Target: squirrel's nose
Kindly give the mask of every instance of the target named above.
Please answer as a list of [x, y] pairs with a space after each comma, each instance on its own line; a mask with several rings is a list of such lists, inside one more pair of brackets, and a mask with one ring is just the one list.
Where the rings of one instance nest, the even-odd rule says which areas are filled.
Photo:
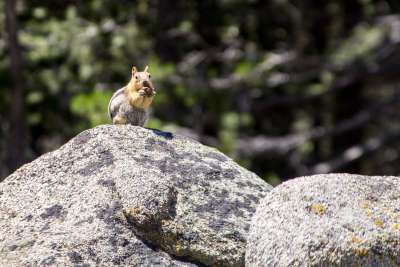
[[142, 83], [143, 87], [147, 87], [153, 90], [154, 90], [153, 86], [151, 85], [152, 84], [147, 81], [143, 81]]

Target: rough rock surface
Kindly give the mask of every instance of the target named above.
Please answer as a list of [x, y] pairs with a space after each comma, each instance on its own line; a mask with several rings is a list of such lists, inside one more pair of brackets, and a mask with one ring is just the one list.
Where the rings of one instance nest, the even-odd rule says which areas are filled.
[[262, 200], [252, 221], [246, 254], [246, 266], [386, 266], [400, 266], [400, 177], [374, 177], [344, 174], [331, 174], [298, 178], [282, 184], [275, 188]]
[[21, 168], [0, 183], [0, 266], [185, 266], [208, 265], [240, 266], [244, 264], [245, 243], [250, 219], [260, 199], [272, 188], [252, 173], [242, 168], [218, 151], [186, 138], [140, 127], [103, 125], [83, 132], [56, 151], [46, 154]]

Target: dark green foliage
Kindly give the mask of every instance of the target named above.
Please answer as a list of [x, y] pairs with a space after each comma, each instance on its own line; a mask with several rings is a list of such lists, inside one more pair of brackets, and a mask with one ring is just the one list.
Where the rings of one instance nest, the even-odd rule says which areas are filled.
[[[153, 108], [153, 116], [147, 126], [188, 134], [207, 144], [217, 147], [270, 182], [275, 183], [291, 177], [318, 172], [347, 171], [368, 174], [398, 174], [397, 132], [399, 127], [397, 89], [400, 75], [399, 18], [393, 13], [400, 10], [396, 1], [361, 0], [357, 1], [331, 0], [264, 1], [260, 0], [186, 1], [139, 0], [135, 1], [56, 1], [19, 1], [17, 6], [18, 32], [24, 64], [20, 71], [24, 81], [25, 122], [28, 127], [29, 143], [24, 153], [30, 159], [57, 147], [82, 130], [104, 123], [109, 123], [106, 110], [111, 93], [126, 84], [130, 77], [130, 67], [135, 64], [141, 69], [148, 64], [158, 91]], [[14, 102], [10, 97], [13, 84], [9, 69], [10, 62], [7, 34], [0, 34], [0, 176], [5, 176], [9, 171], [5, 165], [6, 145], [13, 137], [9, 135], [9, 108]], [[0, 27], [5, 33], [5, 5], [0, 3]]]

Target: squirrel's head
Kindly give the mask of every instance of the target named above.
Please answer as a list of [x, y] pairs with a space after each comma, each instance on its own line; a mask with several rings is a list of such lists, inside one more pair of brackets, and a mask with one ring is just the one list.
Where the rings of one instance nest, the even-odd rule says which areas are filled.
[[132, 68], [132, 75], [131, 80], [129, 84], [129, 89], [139, 93], [141, 96], [148, 97], [152, 97], [155, 95], [156, 91], [151, 81], [151, 75], [148, 71], [148, 66], [145, 67], [144, 71], [141, 72], [137, 70], [137, 69], [134, 65]]

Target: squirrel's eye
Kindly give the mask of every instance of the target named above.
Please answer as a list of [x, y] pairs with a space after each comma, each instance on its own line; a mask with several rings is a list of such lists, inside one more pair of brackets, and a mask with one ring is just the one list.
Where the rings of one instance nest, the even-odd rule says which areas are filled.
[[137, 75], [136, 74], [135, 79], [139, 79], [139, 76]]
[[151, 75], [149, 73], [148, 78], [151, 78]]

